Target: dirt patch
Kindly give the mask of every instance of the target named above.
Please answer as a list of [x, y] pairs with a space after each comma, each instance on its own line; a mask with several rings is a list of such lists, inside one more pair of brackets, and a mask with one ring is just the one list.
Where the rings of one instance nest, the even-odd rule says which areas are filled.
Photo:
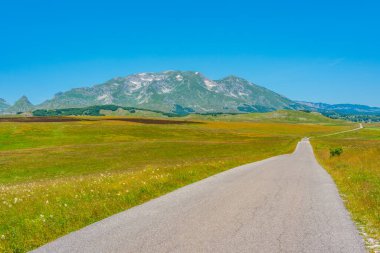
[[5, 118], [0, 118], [0, 122], [25, 122], [29, 123], [38, 122], [65, 122], [82, 121], [86, 119], [73, 118], [65, 117], [3, 117]]
[[154, 119], [133, 118], [111, 118], [109, 119], [104, 119], [107, 120], [111, 120], [124, 121], [137, 123], [148, 124], [201, 124], [201, 122], [189, 121], [168, 120]]

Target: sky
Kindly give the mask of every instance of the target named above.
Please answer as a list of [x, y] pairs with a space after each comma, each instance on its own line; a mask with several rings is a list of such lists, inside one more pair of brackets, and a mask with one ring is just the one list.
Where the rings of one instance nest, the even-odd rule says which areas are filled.
[[117, 76], [126, 76], [133, 73], [172, 70], [196, 70], [213, 79], [219, 79], [232, 74], [245, 78], [295, 100], [332, 103], [353, 103], [380, 106], [380, 1], [370, 0], [363, 1], [305, 0], [216, 1], [200, 0], [184, 1], [172, 0], [148, 1], [110, 0], [104, 1], [64, 0], [0, 0], [0, 97], [12, 103], [24, 94], [35, 104], [52, 97], [55, 93], [77, 87], [90, 86], [101, 83]]

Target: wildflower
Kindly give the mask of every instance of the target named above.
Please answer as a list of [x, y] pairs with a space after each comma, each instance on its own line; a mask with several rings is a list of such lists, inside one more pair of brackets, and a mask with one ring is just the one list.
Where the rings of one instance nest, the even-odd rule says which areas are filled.
[[0, 239], [3, 240], [5, 240], [5, 235], [1, 235]]
[[67, 207], [67, 205], [68, 204], [64, 203], [64, 206]]

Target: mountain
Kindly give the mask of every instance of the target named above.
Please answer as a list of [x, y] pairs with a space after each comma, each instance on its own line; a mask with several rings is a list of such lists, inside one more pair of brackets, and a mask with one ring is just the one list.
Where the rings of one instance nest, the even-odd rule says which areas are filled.
[[5, 100], [0, 98], [0, 112], [2, 112], [8, 108], [9, 108], [9, 106]]
[[199, 72], [185, 71], [167, 71], [156, 73], [141, 73], [112, 79], [104, 83], [91, 87], [77, 88], [56, 94], [52, 99], [46, 101], [38, 106], [39, 109], [76, 108], [97, 105], [105, 105], [109, 104], [142, 108], [162, 111], [167, 112], [182, 113], [197, 112], [201, 113], [224, 112], [257, 112], [272, 111], [280, 109], [303, 109], [303, 106], [296, 103], [287, 98], [265, 88], [254, 84], [244, 79], [234, 76], [230, 76], [220, 80], [210, 80]]
[[5, 110], [5, 112], [12, 113], [26, 112], [30, 112], [34, 110], [34, 106], [29, 100], [26, 96], [22, 96], [20, 99], [15, 102], [15, 104], [9, 107]]
[[316, 111], [324, 113], [332, 112], [344, 115], [380, 115], [380, 108], [376, 107], [372, 107], [364, 105], [350, 104], [334, 104], [318, 103], [299, 101], [296, 103], [298, 103], [306, 107], [307, 107], [313, 111]]

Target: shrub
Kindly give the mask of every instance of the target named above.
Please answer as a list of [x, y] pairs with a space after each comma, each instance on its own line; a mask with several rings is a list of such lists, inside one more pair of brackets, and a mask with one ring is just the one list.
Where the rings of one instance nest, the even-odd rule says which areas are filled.
[[332, 157], [336, 156], [340, 156], [343, 152], [343, 148], [339, 147], [340, 148], [330, 148], [330, 156]]

